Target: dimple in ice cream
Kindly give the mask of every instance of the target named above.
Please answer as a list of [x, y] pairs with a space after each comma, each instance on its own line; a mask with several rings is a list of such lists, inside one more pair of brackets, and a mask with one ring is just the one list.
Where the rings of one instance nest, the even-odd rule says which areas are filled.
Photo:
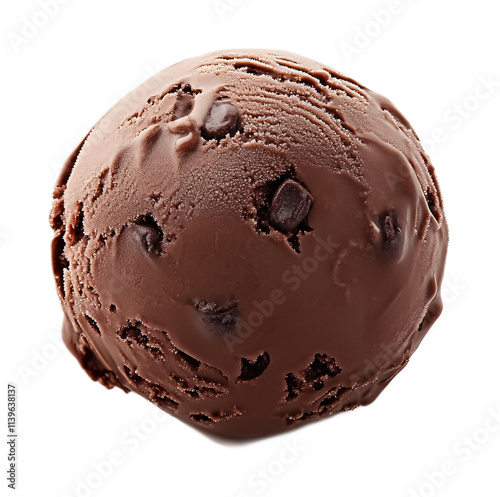
[[412, 127], [390, 101], [322, 64], [286, 52], [254, 50], [229, 50], [190, 59], [166, 69], [124, 98], [95, 125], [67, 162], [55, 189], [52, 214], [54, 275], [65, 315], [63, 329], [65, 343], [94, 381], [138, 394], [185, 422], [220, 436], [246, 438], [273, 434], [372, 402], [408, 361], [443, 308], [440, 296], [448, 238], [441, 195], [433, 168]]

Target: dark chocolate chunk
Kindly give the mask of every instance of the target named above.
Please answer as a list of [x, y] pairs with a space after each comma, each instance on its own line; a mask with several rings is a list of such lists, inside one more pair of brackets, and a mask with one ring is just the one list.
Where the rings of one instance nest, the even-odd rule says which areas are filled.
[[248, 381], [254, 379], [258, 377], [265, 371], [269, 364], [270, 358], [267, 352], [265, 352], [258, 356], [254, 361], [244, 358], [241, 359], [241, 373], [237, 381], [238, 382]]
[[221, 335], [233, 331], [236, 327], [239, 321], [239, 315], [236, 301], [230, 301], [222, 305], [218, 305], [210, 302], [197, 300], [194, 305], [196, 309], [205, 316], [201, 319], [207, 326], [211, 332], [217, 335]]
[[271, 225], [278, 230], [285, 232], [290, 232], [296, 229], [307, 216], [314, 201], [312, 196], [307, 189], [294, 180], [287, 179], [278, 189], [274, 195], [271, 205], [268, 212], [268, 218]]
[[380, 217], [380, 222], [381, 232], [383, 243], [383, 251], [392, 254], [396, 254], [398, 247], [402, 244], [400, 243], [401, 233], [401, 229], [399, 226], [394, 212], [384, 212]]
[[286, 392], [287, 394], [286, 401], [294, 400], [292, 399], [297, 398], [301, 390], [301, 382], [293, 373], [288, 373], [285, 378], [286, 386]]
[[135, 326], [133, 325], [123, 328], [118, 331], [118, 337], [132, 347], [134, 344], [148, 351], [155, 359], [160, 360], [164, 359], [164, 355], [158, 344], [151, 341], [147, 333], [143, 332], [139, 327], [143, 323], [137, 322]]
[[219, 101], [215, 101], [201, 129], [201, 133], [204, 139], [208, 140], [213, 139], [221, 140], [227, 136], [227, 135], [234, 136], [240, 127], [240, 117], [237, 109], [230, 101], [220, 100]]
[[339, 374], [341, 370], [337, 365], [334, 359], [330, 357], [325, 354], [316, 354], [313, 361], [304, 371], [304, 378], [307, 383], [314, 382], [318, 380], [323, 380], [328, 378], [332, 378]]
[[130, 343], [135, 343], [139, 345], [144, 345], [148, 344], [149, 340], [148, 336], [141, 331], [138, 327], [134, 326], [130, 326], [125, 328], [120, 329], [118, 334], [121, 339]]
[[325, 354], [316, 353], [314, 357], [313, 361], [303, 370], [295, 374], [289, 373], [285, 376], [285, 380], [287, 387], [286, 391], [287, 393], [286, 401], [290, 401], [299, 396], [303, 390], [309, 387], [316, 391], [322, 390], [325, 386], [325, 381], [336, 376], [341, 373], [341, 369], [336, 363], [335, 359]]
[[383, 221], [382, 231], [384, 242], [388, 243], [392, 243], [397, 237], [399, 232], [397, 226], [396, 221], [391, 215], [385, 215]]
[[163, 239], [163, 231], [154, 218], [150, 216], [146, 216], [146, 217], [133, 224], [132, 228], [134, 237], [149, 254], [158, 255], [161, 253], [161, 243]]

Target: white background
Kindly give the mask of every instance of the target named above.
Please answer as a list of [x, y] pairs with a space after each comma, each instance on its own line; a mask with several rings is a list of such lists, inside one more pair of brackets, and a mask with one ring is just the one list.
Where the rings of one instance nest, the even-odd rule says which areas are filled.
[[[10, 380], [18, 386], [18, 490], [6, 489], [7, 444], [0, 450], [2, 495], [37, 496], [140, 496], [173, 495], [236, 497], [260, 495], [281, 496], [380, 496], [387, 497], [500, 495], [500, 380], [498, 207], [500, 85], [498, 8], [492, 0], [461, 1], [451, 0], [309, 1], [235, 0], [201, 1], [48, 0], [53, 9], [47, 18], [38, 0], [1, 2], [1, 192], [0, 196], [1, 322], [5, 345], [1, 346], [3, 434], [6, 429], [6, 385]], [[154, 420], [161, 412], [138, 396], [105, 389], [90, 380], [60, 343], [61, 312], [51, 274], [49, 247], [52, 234], [48, 224], [52, 188], [62, 162], [101, 115], [123, 95], [157, 71], [185, 58], [219, 48], [276, 48], [300, 53], [340, 70], [391, 99], [407, 117], [425, 142], [438, 174], [450, 228], [450, 246], [443, 292], [446, 309], [406, 368], [374, 404], [279, 436], [251, 443], [231, 445], [217, 443], [169, 416]], [[279, 456], [295, 447], [283, 466]], [[41, 27], [26, 27], [32, 20]]]

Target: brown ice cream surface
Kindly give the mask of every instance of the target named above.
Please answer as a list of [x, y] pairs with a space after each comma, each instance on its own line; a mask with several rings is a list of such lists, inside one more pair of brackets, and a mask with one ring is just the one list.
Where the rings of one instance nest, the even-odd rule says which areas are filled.
[[431, 164], [411, 126], [390, 101], [321, 64], [293, 54], [275, 51], [236, 50], [219, 52], [181, 62], [157, 74], [118, 103], [96, 125], [67, 162], [56, 187], [52, 215], [54, 272], [65, 315], [63, 330], [65, 343], [94, 380], [142, 395], [176, 417], [219, 435], [244, 438], [271, 434], [373, 401], [405, 364], [442, 310], [440, 294], [448, 237], [439, 188]]

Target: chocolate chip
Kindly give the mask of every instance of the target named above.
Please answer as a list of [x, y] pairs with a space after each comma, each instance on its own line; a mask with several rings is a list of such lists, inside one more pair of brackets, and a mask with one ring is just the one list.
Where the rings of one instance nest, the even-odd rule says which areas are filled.
[[254, 361], [244, 358], [241, 359], [241, 373], [237, 381], [238, 382], [248, 381], [254, 379], [258, 377], [265, 371], [269, 364], [270, 358], [266, 351], [264, 353], [258, 356]]
[[274, 195], [268, 213], [269, 223], [275, 228], [284, 232], [293, 232], [307, 216], [314, 201], [313, 197], [304, 187], [294, 180], [287, 179], [278, 189]]
[[185, 91], [187, 90], [178, 90], [176, 100], [174, 106], [174, 114], [173, 119], [176, 120], [186, 116], [190, 114], [194, 106], [194, 95], [191, 93]]
[[161, 252], [161, 242], [163, 238], [163, 231], [154, 218], [150, 216], [147, 216], [133, 224], [133, 234], [138, 243], [140, 243], [147, 253], [154, 255], [159, 255]]
[[204, 315], [202, 320], [211, 332], [217, 335], [221, 335], [233, 331], [236, 327], [239, 321], [239, 315], [236, 301], [230, 301], [222, 305], [218, 305], [210, 302], [197, 300], [194, 305], [196, 309]]
[[164, 360], [164, 353], [160, 348], [159, 344], [152, 341], [146, 331], [141, 330], [140, 326], [143, 324], [138, 320], [134, 325], [130, 324], [129, 326], [120, 329], [117, 333], [119, 338], [127, 343], [131, 348], [137, 346], [149, 352], [156, 360]]
[[119, 336], [122, 340], [130, 342], [134, 342], [138, 344], [143, 345], [148, 344], [149, 340], [148, 336], [141, 331], [138, 327], [134, 326], [123, 328], [119, 330]]
[[383, 251], [394, 253], [396, 251], [399, 244], [398, 241], [401, 237], [401, 229], [399, 226], [394, 212], [384, 212], [380, 217], [380, 221], [381, 231], [383, 243]]
[[287, 394], [286, 401], [292, 400], [300, 395], [304, 389], [311, 388], [315, 391], [319, 391], [325, 387], [325, 382], [329, 379], [333, 378], [341, 373], [342, 369], [337, 364], [334, 358], [330, 357], [326, 354], [321, 354], [317, 353], [314, 357], [313, 361], [303, 370], [295, 374], [289, 373], [285, 376], [285, 380], [287, 387]]
[[301, 389], [301, 382], [293, 373], [289, 373], [285, 376], [286, 388], [286, 392], [287, 394], [286, 401], [290, 401], [297, 397], [300, 393]]
[[341, 368], [337, 366], [335, 360], [325, 354], [315, 354], [314, 360], [304, 371], [304, 376], [306, 383], [315, 382], [318, 380], [324, 380], [327, 378], [333, 378], [341, 372]]
[[215, 101], [201, 129], [202, 137], [206, 140], [215, 139], [220, 140], [226, 137], [227, 135], [234, 136], [240, 127], [240, 119], [238, 111], [234, 105], [231, 102], [223, 100]]
[[388, 243], [392, 243], [396, 239], [398, 235], [398, 229], [394, 219], [391, 216], [387, 215], [384, 220], [383, 231], [383, 235], [384, 241]]

